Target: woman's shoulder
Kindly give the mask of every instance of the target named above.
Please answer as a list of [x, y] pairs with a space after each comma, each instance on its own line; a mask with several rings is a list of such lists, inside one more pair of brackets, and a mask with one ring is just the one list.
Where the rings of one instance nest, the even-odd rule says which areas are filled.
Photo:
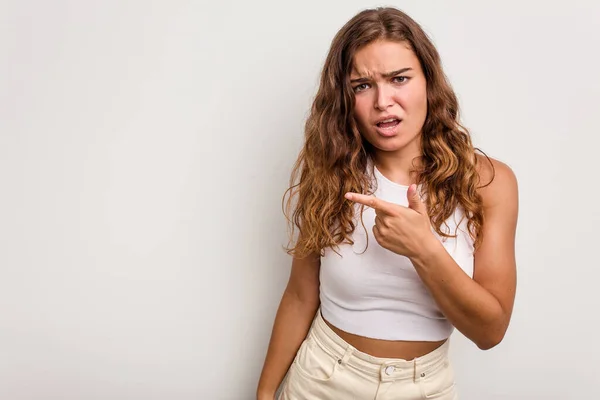
[[478, 191], [482, 198], [484, 208], [515, 201], [517, 196], [518, 185], [516, 176], [513, 170], [506, 163], [485, 155], [476, 154], [477, 160], [477, 169], [480, 179], [478, 187]]

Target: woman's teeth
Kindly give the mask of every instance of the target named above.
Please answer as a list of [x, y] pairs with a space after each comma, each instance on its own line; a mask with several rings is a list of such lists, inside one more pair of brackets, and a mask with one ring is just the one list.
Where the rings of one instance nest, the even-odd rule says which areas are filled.
[[377, 123], [377, 126], [381, 128], [390, 128], [394, 127], [399, 124], [400, 121], [396, 119], [391, 119], [389, 120], [383, 121], [379, 123]]

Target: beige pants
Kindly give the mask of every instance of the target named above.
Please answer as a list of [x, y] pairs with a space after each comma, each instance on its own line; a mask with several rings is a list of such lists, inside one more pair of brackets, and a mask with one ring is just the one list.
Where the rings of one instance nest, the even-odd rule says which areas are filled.
[[455, 387], [454, 374], [448, 358], [448, 341], [434, 351], [410, 361], [399, 359], [374, 357], [353, 348], [333, 331], [329, 327], [324, 321], [319, 310], [306, 338], [299, 349], [282, 387], [280, 400], [402, 400], [432, 399], [445, 400], [454, 400], [458, 399]]

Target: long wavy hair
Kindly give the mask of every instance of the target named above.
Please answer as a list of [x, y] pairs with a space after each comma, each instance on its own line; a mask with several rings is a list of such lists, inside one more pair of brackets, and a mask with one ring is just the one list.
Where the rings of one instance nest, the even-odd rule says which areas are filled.
[[354, 93], [349, 79], [354, 57], [358, 50], [375, 41], [384, 40], [407, 43], [420, 61], [427, 82], [427, 115], [422, 129], [420, 166], [413, 169], [417, 182], [426, 193], [425, 201], [433, 228], [441, 237], [456, 237], [440, 228], [457, 208], [461, 206], [468, 221], [467, 227], [476, 249], [481, 245], [484, 219], [481, 197], [477, 191], [480, 178], [477, 169], [477, 159], [468, 130], [459, 123], [459, 106], [457, 98], [442, 68], [439, 54], [429, 38], [417, 22], [397, 8], [380, 8], [363, 10], [346, 23], [334, 37], [323, 67], [318, 90], [305, 125], [304, 143], [292, 170], [289, 187], [282, 198], [285, 203], [284, 213], [291, 228], [290, 243], [294, 240], [294, 227], [298, 228], [299, 234], [293, 247], [286, 247], [287, 253], [300, 258], [316, 253], [322, 256], [326, 247], [336, 248], [343, 242], [354, 244], [351, 235], [356, 227], [354, 203], [344, 198], [345, 192], [373, 193], [373, 170], [366, 170], [374, 154], [373, 146], [361, 136], [354, 117]]

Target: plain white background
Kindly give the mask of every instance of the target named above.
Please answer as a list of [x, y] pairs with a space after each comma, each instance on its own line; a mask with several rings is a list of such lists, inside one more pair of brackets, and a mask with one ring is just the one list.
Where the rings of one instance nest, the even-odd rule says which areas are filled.
[[[361, 1], [246, 2], [162, 1], [4, 1], [0, 3], [0, 398], [7, 400], [50, 399], [252, 400], [279, 298], [287, 280], [291, 259], [282, 249], [288, 240], [280, 202], [302, 141], [303, 125], [331, 39], [343, 24], [361, 9], [386, 4]], [[520, 184], [520, 213], [517, 242], [518, 291], [512, 324], [503, 343], [484, 353], [456, 332], [452, 349], [462, 400], [600, 399], [598, 380], [600, 349], [597, 345], [600, 265], [598, 254], [598, 178], [600, 3], [592, 1], [518, 1], [495, 2], [463, 1], [405, 1], [392, 3], [419, 21], [434, 40], [461, 103], [464, 123], [471, 129], [475, 145], [514, 168]]]

